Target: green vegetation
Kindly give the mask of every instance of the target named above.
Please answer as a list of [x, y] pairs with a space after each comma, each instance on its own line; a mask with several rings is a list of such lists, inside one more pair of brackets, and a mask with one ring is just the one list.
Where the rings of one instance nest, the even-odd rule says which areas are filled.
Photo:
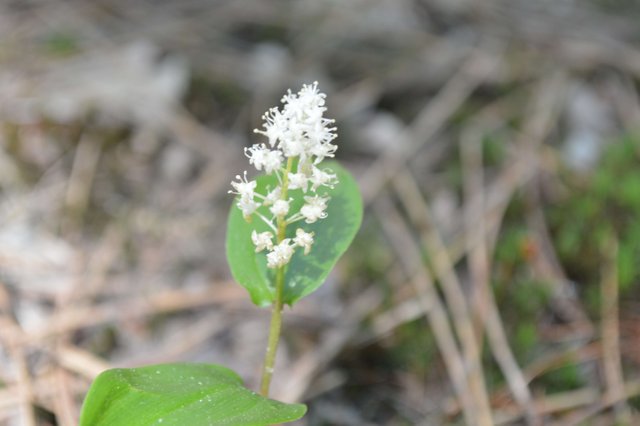
[[604, 151], [600, 166], [589, 176], [566, 175], [563, 179], [566, 189], [566, 195], [548, 207], [548, 218], [558, 255], [569, 276], [578, 286], [579, 290], [587, 294], [588, 306], [592, 313], [596, 314], [599, 304], [597, 286], [600, 279], [603, 262], [610, 254], [612, 240], [618, 241], [618, 275], [621, 297], [627, 300], [636, 294], [640, 281], [640, 170], [638, 166], [640, 159], [640, 139], [629, 136], [613, 143]]

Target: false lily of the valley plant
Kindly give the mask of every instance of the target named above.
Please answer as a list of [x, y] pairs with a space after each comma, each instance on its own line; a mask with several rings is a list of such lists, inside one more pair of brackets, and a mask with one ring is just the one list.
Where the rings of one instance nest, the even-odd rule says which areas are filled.
[[268, 399], [270, 384], [274, 371], [277, 347], [280, 338], [284, 305], [293, 305], [319, 287], [350, 244], [360, 225], [362, 214], [362, 203], [356, 183], [348, 172], [332, 160], [337, 148], [334, 121], [325, 117], [325, 95], [319, 92], [317, 82], [303, 87], [298, 93], [287, 92], [282, 99], [282, 108], [270, 108], [263, 116], [263, 128], [254, 130], [265, 139], [244, 150], [248, 161], [260, 174], [251, 180], [246, 171], [232, 182], [230, 191], [236, 198], [229, 215], [227, 237], [227, 255], [232, 275], [247, 290], [254, 304], [272, 309], [267, 349], [263, 366], [260, 395], [246, 388], [237, 374], [222, 366], [206, 364], [164, 364], [131, 369], [115, 369], [104, 372], [94, 382], [85, 400], [80, 421], [81, 426], [219, 425], [240, 426], [258, 426], [278, 424], [299, 419], [307, 410], [302, 404], [288, 404]]
[[281, 328], [281, 315], [284, 303], [292, 304], [320, 286], [338, 259], [346, 250], [360, 225], [362, 210], [360, 197], [356, 186], [349, 174], [336, 163], [324, 161], [334, 156], [337, 147], [333, 142], [336, 137], [334, 121], [325, 117], [325, 97], [314, 84], [305, 86], [296, 94], [289, 92], [282, 98], [283, 108], [272, 108], [263, 115], [264, 127], [254, 131], [266, 137], [266, 143], [258, 143], [244, 150], [250, 164], [264, 173], [255, 180], [248, 180], [246, 174], [237, 176], [231, 192], [237, 195], [236, 209], [231, 212], [227, 237], [227, 254], [234, 278], [250, 292], [253, 302], [261, 306], [272, 306], [272, 317], [267, 351], [263, 371], [261, 393], [267, 397]]

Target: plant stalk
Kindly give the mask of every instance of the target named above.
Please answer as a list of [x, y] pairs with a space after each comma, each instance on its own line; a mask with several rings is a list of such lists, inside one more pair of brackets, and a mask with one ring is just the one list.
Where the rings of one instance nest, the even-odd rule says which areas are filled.
[[[263, 365], [260, 392], [262, 396], [268, 397], [270, 385], [274, 370], [275, 360], [281, 332], [282, 322], [283, 298], [285, 275], [285, 266], [277, 268], [275, 282], [275, 299], [273, 305], [269, 331], [268, 344]], [[288, 175], [293, 166], [293, 158], [289, 157], [287, 162], [286, 169], [282, 181], [281, 199], [287, 200], [288, 192]], [[277, 218], [277, 243], [279, 244], [286, 238], [286, 228], [287, 224], [284, 217]]]
[[282, 292], [284, 285], [284, 266], [277, 269], [276, 282], [276, 299], [273, 305], [270, 326], [268, 342], [262, 374], [262, 378], [260, 390], [261, 395], [268, 397], [271, 380], [273, 374], [276, 354], [281, 332], [283, 303], [282, 302]]

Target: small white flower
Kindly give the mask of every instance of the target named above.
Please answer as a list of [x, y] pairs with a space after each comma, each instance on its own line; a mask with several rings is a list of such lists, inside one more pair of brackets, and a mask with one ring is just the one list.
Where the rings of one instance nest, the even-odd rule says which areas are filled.
[[265, 122], [263, 126], [265, 130], [254, 129], [254, 133], [262, 134], [268, 138], [269, 146], [274, 147], [277, 143], [279, 139], [281, 139], [287, 128], [287, 118], [283, 116], [276, 106], [266, 112], [262, 117]]
[[326, 186], [330, 188], [333, 188], [337, 182], [337, 175], [333, 174], [327, 172], [328, 169], [323, 170], [313, 166], [312, 171], [311, 177], [309, 179], [312, 185], [311, 186], [312, 191], [316, 191], [320, 186]]
[[264, 205], [268, 206], [273, 204], [281, 198], [281, 188], [282, 187], [278, 186], [271, 191], [267, 193], [267, 194], [264, 198]]
[[306, 223], [313, 223], [320, 219], [324, 219], [328, 214], [324, 211], [327, 207], [328, 197], [312, 196], [314, 197], [306, 196], [304, 198], [306, 202], [300, 210], [300, 214], [305, 218]]
[[261, 170], [264, 164], [265, 155], [269, 150], [265, 144], [256, 144], [248, 148], [244, 148], [245, 156], [249, 159], [249, 163], [255, 166], [257, 170]]
[[278, 217], [282, 217], [286, 215], [289, 211], [290, 206], [289, 205], [289, 201], [285, 200], [277, 200], [270, 209], [270, 210], [274, 215]]
[[260, 207], [260, 203], [258, 203], [251, 198], [242, 195], [238, 201], [237, 205], [242, 211], [243, 215], [246, 220], [249, 220], [250, 216]]
[[273, 248], [273, 241], [272, 243], [273, 235], [270, 231], [258, 233], [254, 230], [253, 230], [251, 235], [252, 241], [256, 247], [255, 252], [259, 252], [265, 249], [270, 250]]
[[293, 157], [304, 156], [306, 152], [304, 142], [304, 138], [301, 133], [297, 134], [292, 132], [282, 138], [280, 146], [286, 158]]
[[248, 181], [246, 172], [245, 170], [243, 177], [236, 175], [236, 179], [238, 179], [238, 182], [231, 182], [231, 185], [235, 191], [229, 191], [229, 193], [240, 195], [241, 199], [242, 198], [254, 199], [254, 193], [257, 183], [256, 181]]
[[264, 164], [265, 172], [268, 174], [270, 174], [277, 170], [278, 170], [282, 167], [283, 159], [284, 158], [282, 152], [278, 150], [270, 150], [266, 155]]
[[306, 256], [309, 252], [314, 241], [313, 238], [314, 234], [313, 232], [309, 233], [305, 232], [301, 227], [296, 230], [296, 236], [293, 241], [296, 245], [304, 248], [304, 253]]
[[264, 205], [268, 206], [273, 204], [281, 198], [281, 192], [282, 194], [281, 188], [280, 186], [276, 186], [273, 190], [269, 191], [265, 197], [264, 198]]
[[337, 146], [329, 143], [321, 143], [314, 145], [311, 149], [311, 154], [317, 157], [314, 161], [315, 164], [319, 164], [324, 158], [329, 157], [334, 157], [334, 154], [337, 149]]
[[267, 174], [271, 174], [272, 172], [281, 168], [283, 160], [283, 154], [278, 150], [271, 150], [267, 148], [265, 144], [257, 144], [253, 146], [245, 149], [245, 154], [249, 159], [249, 163], [253, 165], [258, 171], [264, 169]]
[[321, 144], [325, 143], [327, 144], [337, 137], [336, 133], [332, 133], [337, 129], [334, 127], [327, 127], [328, 124], [333, 124], [334, 120], [327, 119], [323, 119], [321, 115], [322, 111], [319, 117], [315, 118], [312, 122], [313, 122], [313, 127], [308, 128], [306, 132], [308, 137], [313, 143], [313, 145]]
[[302, 189], [304, 193], [307, 191], [308, 181], [307, 176], [303, 173], [289, 173], [288, 175], [289, 185], [289, 189]]
[[290, 245], [290, 239], [284, 239], [281, 243], [273, 247], [273, 250], [267, 254], [267, 266], [270, 268], [276, 268], [281, 267], [288, 264], [294, 252], [294, 245]]

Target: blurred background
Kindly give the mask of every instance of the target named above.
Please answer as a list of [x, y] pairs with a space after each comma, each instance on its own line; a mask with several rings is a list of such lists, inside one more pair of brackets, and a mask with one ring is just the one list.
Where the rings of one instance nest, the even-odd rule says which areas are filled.
[[277, 104], [285, 91], [317, 80], [328, 97], [328, 116], [338, 120], [338, 159], [357, 177], [366, 205], [365, 220], [355, 242], [321, 289], [285, 313], [285, 338], [280, 348], [272, 397], [309, 404], [309, 413], [298, 425], [640, 425], [640, 3], [633, 0], [340, 0], [182, 0], [0, 0], [0, 425], [76, 425], [82, 399], [93, 378], [104, 369], [183, 360], [220, 363], [236, 370], [252, 388], [257, 387], [270, 312], [251, 305], [245, 290], [231, 281], [224, 251], [229, 182], [248, 165], [242, 148], [260, 140], [252, 132], [266, 109]]

